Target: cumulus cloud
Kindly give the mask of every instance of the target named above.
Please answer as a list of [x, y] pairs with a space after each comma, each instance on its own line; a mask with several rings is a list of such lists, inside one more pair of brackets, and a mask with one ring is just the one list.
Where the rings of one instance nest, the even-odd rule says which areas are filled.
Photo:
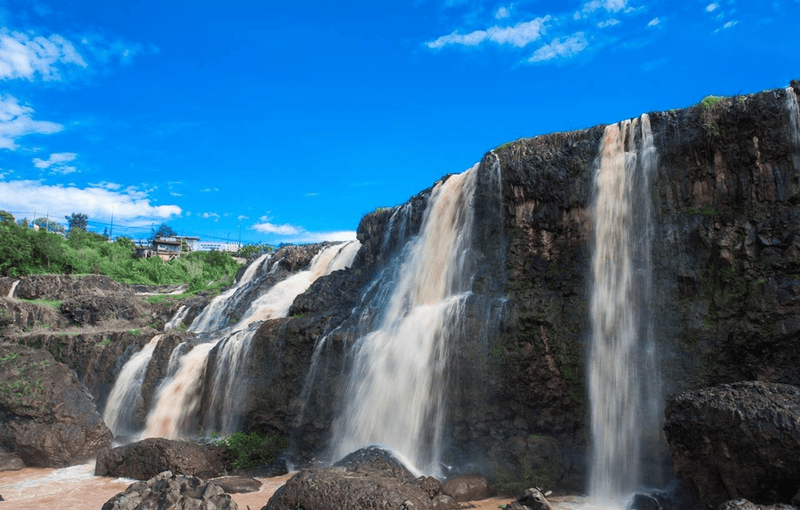
[[712, 12], [718, 8], [719, 8], [719, 4], [717, 3], [713, 3], [706, 6], [706, 11], [708, 12]]
[[579, 32], [565, 39], [556, 38], [549, 44], [543, 46], [537, 50], [528, 60], [529, 63], [536, 63], [548, 61], [559, 58], [571, 58], [588, 47], [588, 42], [582, 32]]
[[592, 0], [584, 3], [579, 11], [577, 11], [573, 17], [576, 20], [589, 15], [601, 9], [606, 11], [615, 13], [626, 9], [627, 5], [627, 0]]
[[649, 27], [654, 27], [659, 25], [661, 20], [657, 17], [653, 19], [646, 25]]
[[499, 20], [500, 19], [504, 19], [509, 17], [510, 15], [509, 9], [505, 7], [499, 7], [495, 13], [495, 18]]
[[256, 224], [250, 227], [250, 228], [262, 233], [277, 236], [282, 242], [295, 243], [307, 243], [329, 241], [350, 241], [356, 239], [356, 231], [343, 231], [313, 232], [300, 227], [289, 224], [285, 224], [279, 225], [268, 222], [262, 221], [262, 223]]
[[25, 33], [0, 28], [0, 79], [24, 79], [33, 80], [37, 75], [44, 80], [61, 80], [61, 74], [58, 67], [65, 65], [75, 65], [83, 68], [87, 67], [87, 63], [78, 52], [73, 44], [62, 36], [55, 34], [48, 37], [38, 36], [32, 37]]
[[63, 217], [77, 211], [87, 214], [91, 218], [110, 218], [112, 211], [115, 219], [133, 226], [149, 225], [153, 222], [160, 222], [181, 214], [181, 208], [176, 205], [168, 205], [154, 206], [142, 192], [132, 193], [115, 191], [107, 187], [91, 185], [85, 189], [70, 185], [47, 185], [38, 181], [26, 180], [0, 181], [0, 209], [16, 211], [33, 211], [49, 213], [51, 217]]
[[253, 225], [251, 228], [259, 232], [267, 234], [275, 234], [285, 236], [297, 235], [303, 230], [290, 224], [276, 225], [267, 221]]
[[39, 158], [33, 158], [34, 167], [44, 170], [49, 169], [50, 173], [66, 175], [77, 171], [76, 167], [71, 165], [66, 164], [76, 159], [77, 155], [78, 154], [65, 152], [66, 153], [53, 153], [46, 161]]
[[215, 213], [204, 212], [199, 216], [205, 219], [214, 219], [215, 222], [219, 220], [220, 216], [219, 214]]
[[249, 219], [249, 217], [245, 215], [238, 215], [237, 218], [240, 221], [247, 219]]
[[620, 23], [620, 21], [616, 19], [611, 19], [604, 21], [597, 24], [598, 28], [605, 28], [610, 26], [614, 26]]
[[51, 134], [62, 130], [63, 126], [54, 122], [33, 120], [33, 116], [34, 111], [31, 107], [19, 104], [19, 101], [15, 97], [8, 95], [0, 95], [0, 149], [16, 150], [17, 146], [15, 140], [20, 137], [31, 134]]
[[546, 32], [547, 24], [552, 19], [550, 15], [506, 27], [494, 26], [484, 30], [479, 30], [464, 34], [455, 31], [425, 44], [428, 48], [435, 49], [454, 44], [468, 46], [477, 46], [487, 41], [503, 45], [507, 44], [517, 47], [523, 47], [539, 39]]

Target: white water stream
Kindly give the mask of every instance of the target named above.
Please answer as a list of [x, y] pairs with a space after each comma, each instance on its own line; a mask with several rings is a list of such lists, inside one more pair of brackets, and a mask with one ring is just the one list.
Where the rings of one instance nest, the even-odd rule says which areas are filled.
[[625, 495], [638, 488], [641, 481], [641, 460], [645, 437], [649, 434], [648, 423], [659, 411], [650, 408], [661, 400], [647, 395], [654, 387], [643, 378], [657, 378], [650, 320], [651, 269], [650, 242], [652, 234], [652, 214], [648, 194], [650, 178], [656, 167], [656, 158], [648, 116], [643, 114], [640, 118], [607, 126], [596, 165], [594, 201], [593, 205], [594, 231], [592, 266], [593, 282], [590, 303], [592, 337], [589, 370], [589, 388], [591, 413], [592, 462], [590, 480], [590, 495], [602, 505], [622, 505]]
[[407, 244], [400, 257], [392, 263], [395, 270], [383, 273], [386, 279], [379, 284], [389, 288], [385, 302], [378, 304], [383, 313], [376, 329], [357, 340], [354, 346], [353, 363], [344, 400], [345, 410], [334, 422], [331, 458], [338, 459], [360, 447], [376, 444], [389, 448], [408, 461], [410, 468], [429, 473], [438, 471], [445, 414], [446, 371], [450, 338], [459, 328], [464, 301], [471, 286], [471, 274], [468, 261], [473, 223], [472, 201], [477, 171], [477, 166], [436, 185], [430, 195], [419, 236]]
[[791, 142], [793, 165], [795, 169], [800, 168], [800, 107], [796, 93], [792, 87], [786, 87], [786, 107], [789, 118], [789, 130]]
[[[253, 301], [241, 319], [218, 334], [209, 342], [197, 345], [179, 360], [179, 367], [173, 376], [166, 379], [158, 390], [153, 407], [148, 415], [143, 437], [184, 437], [197, 431], [191, 429], [196, 425], [210, 353], [218, 345], [206, 410], [206, 422], [201, 425], [209, 431], [232, 432], [237, 429], [241, 418], [243, 399], [247, 396], [248, 386], [241, 374], [249, 355], [253, 337], [258, 328], [256, 322], [286, 316], [294, 299], [320, 277], [350, 265], [360, 246], [356, 240], [348, 243], [332, 245], [321, 250], [312, 260], [308, 270], [297, 273], [274, 285], [265, 293]], [[193, 323], [190, 329], [198, 333], [214, 332], [227, 318], [220, 316], [237, 294], [237, 289], [232, 289], [213, 301]], [[247, 282], [253, 279], [264, 260], [258, 260], [251, 265], [240, 280]]]
[[15, 291], [21, 280], [17, 280], [12, 283], [12, 284], [7, 296], [8, 299], [14, 299], [14, 295]]

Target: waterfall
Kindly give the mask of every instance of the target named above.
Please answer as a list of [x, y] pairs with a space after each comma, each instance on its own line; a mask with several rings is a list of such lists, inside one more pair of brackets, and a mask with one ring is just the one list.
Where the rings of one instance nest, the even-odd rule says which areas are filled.
[[792, 87], [786, 87], [786, 108], [789, 118], [789, 131], [790, 135], [793, 165], [796, 170], [800, 168], [800, 107], [798, 103], [797, 95]]
[[103, 413], [103, 420], [115, 436], [119, 435], [135, 433], [131, 425], [136, 422], [136, 416], [141, 405], [141, 389], [150, 359], [162, 335], [155, 335], [140, 351], [133, 355], [122, 368], [109, 395], [106, 407]]
[[163, 330], [168, 331], [178, 329], [187, 315], [189, 310], [185, 305], [181, 305], [173, 317], [165, 325]]
[[650, 313], [651, 287], [651, 268], [652, 206], [648, 196], [651, 175], [656, 168], [656, 157], [648, 115], [606, 127], [596, 163], [595, 192], [593, 199], [594, 237], [592, 263], [593, 284], [590, 301], [592, 339], [589, 367], [589, 391], [591, 410], [592, 463], [589, 494], [609, 504], [618, 504], [623, 496], [637, 488], [641, 481], [641, 463], [645, 439], [650, 433], [648, 422], [657, 420], [658, 411], [652, 407], [661, 405], [657, 395], [649, 396], [658, 387], [646, 378], [658, 378]]
[[[344, 400], [344, 411], [333, 424], [332, 458], [337, 459], [360, 447], [377, 444], [390, 448], [407, 459], [418, 471], [436, 472], [442, 446], [449, 342], [461, 323], [465, 300], [469, 293], [472, 275], [469, 258], [473, 220], [472, 198], [475, 187], [477, 166], [459, 175], [454, 175], [436, 185], [430, 195], [419, 235], [406, 244], [400, 253], [378, 277], [378, 288], [388, 288], [388, 292], [379, 291], [368, 308], [381, 310], [382, 316], [377, 318], [377, 327], [357, 340], [353, 346], [351, 370]], [[361, 321], [374, 321], [368, 310]]]
[[[158, 391], [153, 408], [148, 416], [144, 437], [182, 437], [194, 432], [207, 370], [213, 369], [203, 423], [204, 429], [222, 432], [231, 432], [237, 430], [241, 417], [243, 403], [249, 388], [243, 374], [250, 351], [252, 341], [260, 321], [286, 316], [294, 299], [303, 292], [318, 278], [349, 266], [360, 248], [358, 241], [327, 246], [313, 258], [308, 270], [297, 273], [274, 285], [265, 293], [253, 301], [241, 319], [226, 329], [216, 332], [198, 329], [202, 327], [216, 328], [225, 320], [203, 312], [204, 317], [193, 322], [190, 330], [215, 337], [211, 341], [197, 346], [180, 359], [178, 371]], [[228, 291], [225, 298], [211, 303], [215, 313], [222, 313], [238, 295], [236, 291]], [[208, 366], [210, 352], [218, 346], [213, 367]], [[253, 278], [255, 273], [243, 275], [242, 281]], [[252, 265], [262, 265], [263, 261], [256, 261]]]
[[11, 285], [11, 287], [7, 295], [8, 300], [9, 299], [14, 299], [14, 295], [15, 291], [21, 280], [15, 280]]

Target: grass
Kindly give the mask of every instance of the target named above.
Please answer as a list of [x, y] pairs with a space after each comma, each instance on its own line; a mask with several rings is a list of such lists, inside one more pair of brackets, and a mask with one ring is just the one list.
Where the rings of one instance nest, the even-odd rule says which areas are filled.
[[711, 109], [721, 102], [724, 98], [720, 96], [709, 95], [704, 98], [701, 102], [702, 107], [706, 109]]
[[141, 334], [141, 330], [140, 328], [136, 328], [129, 331], [132, 336], [137, 337]]
[[49, 306], [60, 312], [60, 308], [63, 300], [56, 300], [34, 299], [19, 299], [22, 301]]

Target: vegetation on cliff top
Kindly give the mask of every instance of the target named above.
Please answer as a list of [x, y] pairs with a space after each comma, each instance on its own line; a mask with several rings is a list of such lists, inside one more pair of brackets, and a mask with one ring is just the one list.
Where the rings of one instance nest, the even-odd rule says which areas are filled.
[[190, 291], [205, 288], [210, 281], [231, 280], [241, 266], [225, 252], [194, 252], [165, 263], [159, 257], [143, 258], [134, 257], [135, 247], [132, 240], [120, 237], [111, 242], [104, 236], [77, 228], [71, 229], [68, 239], [41, 229], [37, 231], [16, 224], [12, 215], [0, 210], [0, 276], [22, 276], [34, 274], [99, 274], [108, 276], [123, 283], [153, 285], [190, 283]]

